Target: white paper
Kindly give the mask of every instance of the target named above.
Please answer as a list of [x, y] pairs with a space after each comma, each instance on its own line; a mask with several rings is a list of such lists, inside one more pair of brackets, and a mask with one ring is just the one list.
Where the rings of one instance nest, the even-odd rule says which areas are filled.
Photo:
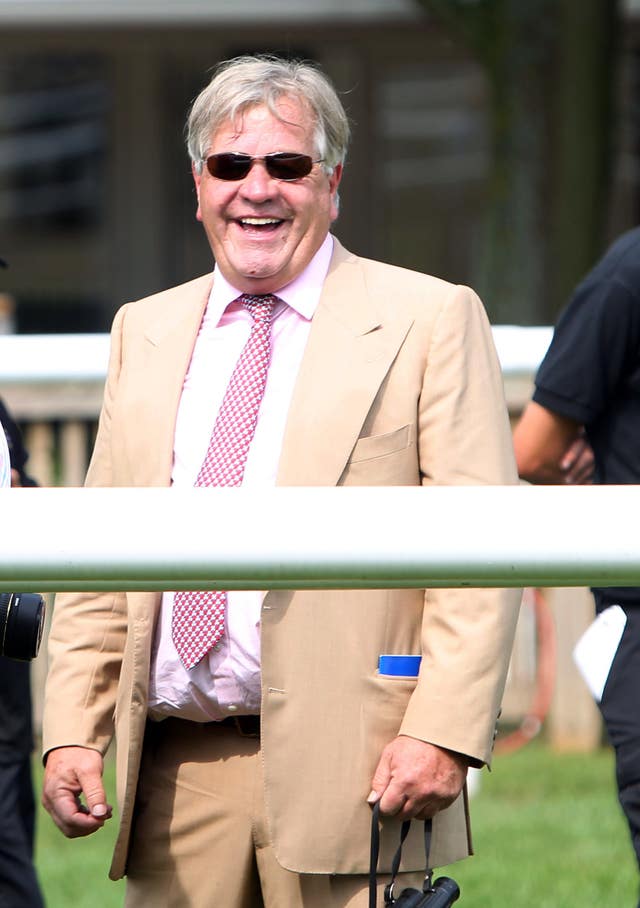
[[626, 624], [626, 614], [619, 605], [612, 605], [598, 615], [577, 642], [573, 652], [574, 660], [589, 689], [596, 701], [600, 702], [610, 669]]

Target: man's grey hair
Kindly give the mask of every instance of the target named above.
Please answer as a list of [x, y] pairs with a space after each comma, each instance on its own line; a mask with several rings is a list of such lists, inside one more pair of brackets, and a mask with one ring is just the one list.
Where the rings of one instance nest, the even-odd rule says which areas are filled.
[[314, 145], [317, 158], [323, 161], [325, 170], [330, 174], [337, 164], [345, 162], [349, 136], [349, 125], [345, 111], [336, 91], [326, 76], [311, 63], [263, 55], [238, 57], [221, 63], [210, 82], [195, 99], [187, 120], [187, 147], [195, 169], [200, 173], [215, 133], [226, 122], [239, 123], [245, 111], [256, 106], [265, 105], [277, 119], [284, 120], [276, 105], [283, 98], [294, 98], [308, 106], [315, 121]]

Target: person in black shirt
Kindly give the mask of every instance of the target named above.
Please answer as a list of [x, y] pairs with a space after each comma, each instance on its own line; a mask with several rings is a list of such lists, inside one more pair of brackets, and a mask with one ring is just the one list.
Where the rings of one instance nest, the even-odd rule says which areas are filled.
[[[32, 709], [30, 678], [30, 664], [0, 656], [0, 906], [8, 908], [43, 908], [44, 904], [33, 862], [35, 808], [31, 770], [31, 756], [33, 748]], [[12, 486], [36, 486], [35, 482], [26, 471], [27, 453], [18, 427], [0, 399], [0, 432], [4, 429], [9, 451]]]
[[37, 485], [36, 481], [28, 474], [26, 467], [28, 456], [19, 428], [8, 411], [4, 402], [0, 398], [0, 423], [4, 430], [8, 445], [12, 476], [12, 485], [22, 487], [33, 487]]
[[[640, 226], [622, 235], [579, 285], [558, 320], [550, 346], [536, 376], [533, 400], [526, 408], [513, 434], [520, 477], [532, 482], [567, 483], [590, 481], [600, 484], [636, 484], [640, 482]], [[627, 819], [634, 849], [640, 866], [640, 712], [637, 705], [640, 686], [640, 587], [611, 587], [593, 589], [597, 613], [617, 604], [626, 614], [626, 623], [599, 704], [616, 757], [616, 773], [620, 802]]]

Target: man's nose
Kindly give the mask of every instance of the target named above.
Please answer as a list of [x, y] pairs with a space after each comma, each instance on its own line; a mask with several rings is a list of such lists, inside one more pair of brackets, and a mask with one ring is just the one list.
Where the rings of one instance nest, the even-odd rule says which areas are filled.
[[274, 193], [274, 179], [269, 175], [264, 161], [260, 160], [254, 160], [250, 170], [246, 177], [242, 181], [240, 191], [248, 198], [255, 200], [263, 200], [271, 197]]

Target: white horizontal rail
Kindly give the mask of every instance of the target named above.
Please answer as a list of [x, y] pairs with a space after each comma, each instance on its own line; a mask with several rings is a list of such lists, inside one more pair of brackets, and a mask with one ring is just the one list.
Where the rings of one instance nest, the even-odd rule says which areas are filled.
[[49, 334], [45, 335], [0, 335], [0, 388], [3, 384], [26, 383], [73, 382], [103, 382], [107, 371], [110, 338], [108, 334]]
[[533, 375], [537, 369], [545, 354], [552, 338], [553, 328], [544, 326], [529, 327], [502, 325], [492, 327], [494, 341], [504, 377], [515, 377], [521, 375]]
[[640, 535], [637, 530], [637, 515], [640, 511], [640, 487], [515, 487], [199, 489], [17, 489], [0, 491], [0, 591], [215, 589], [419, 588], [434, 587], [640, 585]]
[[[109, 350], [109, 334], [49, 334], [45, 335], [0, 335], [0, 384], [64, 382], [103, 382], [106, 374]], [[550, 342], [552, 329], [543, 327], [494, 326], [493, 331], [494, 340], [505, 376], [530, 374], [535, 371]]]

